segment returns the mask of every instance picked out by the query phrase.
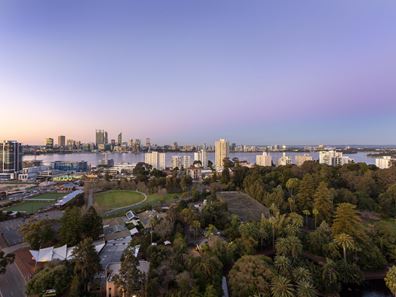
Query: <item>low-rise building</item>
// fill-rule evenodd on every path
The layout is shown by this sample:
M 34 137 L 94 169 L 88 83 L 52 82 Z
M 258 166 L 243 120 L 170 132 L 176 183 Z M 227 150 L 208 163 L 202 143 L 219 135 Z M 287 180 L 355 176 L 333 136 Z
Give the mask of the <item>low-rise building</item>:
M 283 156 L 279 158 L 277 164 L 279 166 L 284 166 L 292 164 L 292 161 L 290 157 L 285 154 L 287 153 L 283 153 L 282 155 Z
M 307 161 L 313 161 L 313 157 L 311 155 L 307 154 L 302 154 L 304 155 L 296 155 L 295 157 L 295 161 L 297 166 L 301 166 Z
M 256 158 L 256 165 L 261 166 L 268 166 L 268 167 L 272 166 L 272 158 L 267 152 L 263 152 L 263 154 L 261 155 L 257 155 Z
M 392 158 L 389 156 L 384 156 L 381 158 L 376 158 L 376 166 L 381 169 L 387 169 L 391 167 L 392 165 Z

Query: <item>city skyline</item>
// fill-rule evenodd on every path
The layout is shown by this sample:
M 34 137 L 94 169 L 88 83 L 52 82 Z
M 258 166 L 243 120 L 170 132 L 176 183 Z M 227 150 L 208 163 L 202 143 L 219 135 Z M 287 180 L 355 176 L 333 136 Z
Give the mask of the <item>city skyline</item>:
M 392 1 L 333 1 L 329 3 L 310 1 L 253 1 L 248 4 L 237 1 L 203 1 L 187 3 L 180 0 L 140 2 L 119 1 L 116 5 L 100 1 L 60 1 L 56 3 L 47 0 L 32 4 L 26 1 L 3 1 L 0 5 L 0 100 L 3 112 L 0 118 L 0 140 L 15 139 L 25 144 L 44 144 L 46 137 L 56 139 L 61 135 L 84 142 L 95 142 L 94 129 L 105 129 L 114 140 L 121 131 L 124 140 L 151 137 L 153 143 L 212 143 L 221 136 L 237 143 L 261 144 L 396 144 L 394 109 L 396 105 L 395 60 L 396 41 L 395 36 L 396 3 Z

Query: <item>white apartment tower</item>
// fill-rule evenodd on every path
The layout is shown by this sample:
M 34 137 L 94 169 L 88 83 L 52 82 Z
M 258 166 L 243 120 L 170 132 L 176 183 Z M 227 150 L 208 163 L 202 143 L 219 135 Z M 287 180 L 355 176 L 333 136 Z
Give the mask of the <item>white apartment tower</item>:
M 263 154 L 261 155 L 257 155 L 256 158 L 256 165 L 261 166 L 268 166 L 268 167 L 272 166 L 272 158 L 267 152 L 263 152 Z
M 350 157 L 346 156 L 345 155 L 344 157 L 342 152 L 338 152 L 334 150 L 329 150 L 331 151 L 320 151 L 319 154 L 319 163 L 322 164 L 326 164 L 330 166 L 342 166 L 346 164 L 352 163 L 353 161 Z
M 381 158 L 377 158 L 376 161 L 376 166 L 381 169 L 387 169 L 391 167 L 392 165 L 392 160 L 390 156 L 384 156 Z
M 150 153 L 145 153 L 145 163 L 149 164 L 150 165 L 154 168 L 160 170 L 164 170 L 166 167 L 166 163 L 165 159 L 166 155 L 165 153 L 160 153 L 155 151 Z
M 221 171 L 223 169 L 224 165 L 223 160 L 224 162 L 224 159 L 229 157 L 229 142 L 225 139 L 221 139 L 215 142 L 215 166 L 217 171 Z
M 285 154 L 287 153 L 283 153 L 282 155 L 283 156 L 279 158 L 277 164 L 279 166 L 284 166 L 292 164 L 292 161 L 290 157 Z
M 307 161 L 312 161 L 313 159 L 314 158 L 310 155 L 308 154 L 305 154 L 301 155 L 296 155 L 295 157 L 295 161 L 297 166 L 301 166 Z
M 204 168 L 208 166 L 208 157 L 207 152 L 205 148 L 204 148 L 200 150 L 199 151 L 194 153 L 194 161 L 200 161 L 202 165 Z

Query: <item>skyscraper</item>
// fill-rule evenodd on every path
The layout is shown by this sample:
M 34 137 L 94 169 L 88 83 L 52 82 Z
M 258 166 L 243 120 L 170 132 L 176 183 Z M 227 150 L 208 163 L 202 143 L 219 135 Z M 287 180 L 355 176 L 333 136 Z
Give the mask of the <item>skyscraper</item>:
M 19 171 L 22 170 L 22 145 L 16 141 L 5 141 L 2 143 L 0 143 L 0 172 L 7 173 L 14 173 Z
M 98 147 L 100 145 L 104 145 L 108 143 L 108 133 L 106 131 L 102 130 L 96 130 L 96 146 Z
M 146 141 L 145 146 L 148 148 L 152 147 L 151 146 L 151 139 L 150 138 L 146 138 Z
M 215 142 L 215 166 L 217 171 L 219 171 L 223 169 L 224 165 L 224 159 L 229 157 L 229 142 L 225 139 L 221 139 Z
M 118 135 L 118 146 L 121 146 L 122 144 L 122 135 L 121 131 Z
M 62 148 L 64 148 L 66 144 L 66 137 L 62 135 L 60 136 L 58 136 L 58 146 Z
M 53 149 L 54 145 L 54 139 L 52 138 L 46 138 L 46 149 Z

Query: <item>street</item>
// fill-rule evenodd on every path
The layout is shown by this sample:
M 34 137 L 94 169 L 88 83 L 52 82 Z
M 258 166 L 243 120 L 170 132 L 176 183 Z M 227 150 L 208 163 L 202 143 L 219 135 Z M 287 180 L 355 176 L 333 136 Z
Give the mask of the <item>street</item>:
M 22 276 L 15 263 L 14 263 L 8 266 L 7 267 L 6 273 L 0 276 L 0 297 L 25 297 L 25 282 Z

